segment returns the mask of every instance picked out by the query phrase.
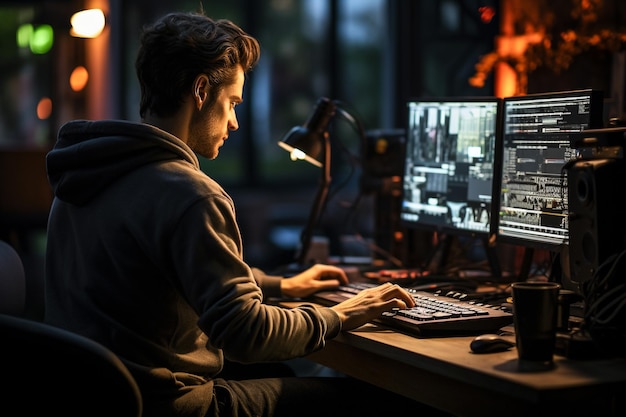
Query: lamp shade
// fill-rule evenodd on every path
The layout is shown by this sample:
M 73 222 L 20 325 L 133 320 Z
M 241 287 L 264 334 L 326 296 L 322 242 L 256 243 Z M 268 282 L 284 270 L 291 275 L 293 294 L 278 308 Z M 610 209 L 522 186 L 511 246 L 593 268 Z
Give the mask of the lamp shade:
M 304 125 L 292 128 L 283 138 L 278 144 L 290 153 L 292 160 L 303 159 L 321 168 L 324 162 L 324 143 L 326 139 L 328 126 L 335 113 L 336 106 L 330 99 L 322 97 L 318 101 L 314 110 Z

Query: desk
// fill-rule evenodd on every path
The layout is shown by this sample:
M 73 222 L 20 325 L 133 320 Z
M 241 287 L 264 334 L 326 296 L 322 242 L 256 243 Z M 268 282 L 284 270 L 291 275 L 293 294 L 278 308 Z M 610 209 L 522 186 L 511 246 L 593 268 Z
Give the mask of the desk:
M 345 374 L 365 381 L 457 415 L 471 417 L 537 416 L 548 415 L 552 417 L 581 416 L 595 417 L 606 416 L 626 416 L 626 359 L 573 361 L 559 356 L 555 358 L 556 369 L 534 373 L 517 371 L 517 353 L 515 349 L 506 352 L 485 354 L 473 354 L 468 347 L 472 337 L 460 337 L 420 339 L 372 324 L 368 324 L 358 329 L 343 333 L 329 342 L 325 348 L 306 358 Z

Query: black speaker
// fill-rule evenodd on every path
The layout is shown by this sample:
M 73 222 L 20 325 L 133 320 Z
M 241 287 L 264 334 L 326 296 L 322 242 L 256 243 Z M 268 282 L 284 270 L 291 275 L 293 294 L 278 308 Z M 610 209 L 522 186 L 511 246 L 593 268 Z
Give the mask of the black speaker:
M 366 145 L 363 151 L 362 167 L 364 172 L 373 177 L 384 177 L 399 176 L 403 175 L 405 151 L 406 133 L 405 129 L 376 129 L 366 131 Z
M 626 230 L 626 218 L 623 207 L 623 189 L 626 178 L 623 159 L 596 159 L 577 161 L 567 169 L 569 217 L 569 277 L 564 277 L 562 285 L 567 288 L 579 291 L 582 284 L 592 279 L 598 268 L 612 255 L 619 253 L 625 248 Z

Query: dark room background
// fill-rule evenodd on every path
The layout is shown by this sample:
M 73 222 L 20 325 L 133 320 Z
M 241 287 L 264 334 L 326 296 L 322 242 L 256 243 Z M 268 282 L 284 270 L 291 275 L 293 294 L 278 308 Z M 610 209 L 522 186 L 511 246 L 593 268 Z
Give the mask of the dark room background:
M 45 218 L 50 196 L 46 188 L 43 155 L 54 143 L 57 129 L 68 120 L 115 118 L 138 120 L 138 90 L 133 67 L 140 27 L 169 11 L 197 11 L 201 6 L 210 17 L 231 19 L 258 38 L 262 46 L 262 60 L 245 85 L 245 103 L 238 108 L 240 130 L 234 133 L 215 161 L 201 161 L 204 170 L 223 184 L 236 201 L 248 262 L 269 269 L 291 261 L 317 185 L 319 170 L 302 162 L 292 162 L 276 142 L 293 126 L 302 124 L 320 96 L 345 102 L 367 131 L 403 129 L 405 115 L 404 102 L 408 97 L 497 96 L 593 87 L 605 91 L 606 118 L 624 116 L 626 5 L 620 0 L 230 0 L 127 1 L 119 0 L 25 0 L 0 2 L 0 154 L 0 214 L 1 238 L 12 241 L 27 257 L 42 254 L 45 238 Z M 422 238 L 428 247 L 429 236 L 407 237 L 394 223 L 392 210 L 386 212 L 385 236 L 377 235 L 380 213 L 395 196 L 383 187 L 361 187 L 362 162 L 385 165 L 389 161 L 372 154 L 364 161 L 367 145 L 351 125 L 338 119 L 332 124 L 333 158 L 333 186 L 318 233 L 329 236 L 333 252 L 369 253 L 373 245 L 405 260 L 419 258 Z M 76 38 L 69 34 L 71 14 L 94 6 L 104 10 L 107 25 L 97 39 Z M 69 80 L 79 66 L 89 74 L 84 86 L 74 90 Z M 16 163 L 20 151 L 30 153 L 25 163 Z

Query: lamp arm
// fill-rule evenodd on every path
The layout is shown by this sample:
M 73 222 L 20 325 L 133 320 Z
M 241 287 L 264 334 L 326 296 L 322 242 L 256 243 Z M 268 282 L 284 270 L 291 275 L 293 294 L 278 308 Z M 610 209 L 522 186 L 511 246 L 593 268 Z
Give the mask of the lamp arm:
M 358 133 L 361 144 L 360 155 L 362 155 L 365 150 L 367 146 L 367 142 L 365 130 L 363 125 L 359 119 L 349 111 L 345 108 L 345 104 L 337 100 L 335 100 L 336 109 L 337 113 L 341 115 L 344 119 L 348 121 Z
M 325 206 L 328 193 L 331 182 L 330 158 L 331 154 L 330 147 L 330 141 L 328 131 L 323 134 L 324 139 L 323 144 L 324 159 L 320 181 L 314 201 L 306 225 L 301 234 L 301 246 L 297 261 L 298 265 L 305 265 L 307 255 L 311 246 L 315 226 Z

